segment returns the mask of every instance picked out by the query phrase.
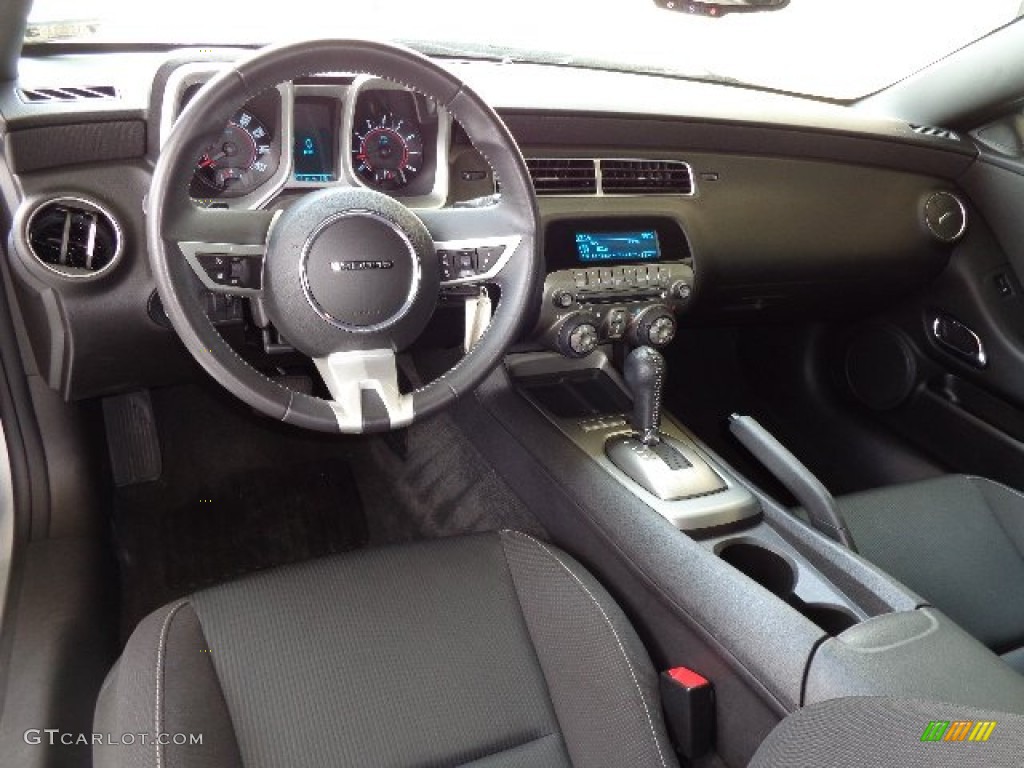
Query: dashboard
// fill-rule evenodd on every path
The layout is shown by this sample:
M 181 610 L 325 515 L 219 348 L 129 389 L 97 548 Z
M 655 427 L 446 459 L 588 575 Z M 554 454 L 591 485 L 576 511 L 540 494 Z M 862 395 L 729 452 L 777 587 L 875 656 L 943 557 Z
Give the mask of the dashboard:
M 955 182 L 976 159 L 974 146 L 831 105 L 661 77 L 547 66 L 441 60 L 498 110 L 525 155 L 538 195 L 547 272 L 536 316 L 527 319 L 522 345 L 580 355 L 591 345 L 631 337 L 663 344 L 690 325 L 752 322 L 862 312 L 864 300 L 898 296 L 925 283 L 945 267 L 954 243 L 965 234 L 969 209 Z M 24 60 L 20 82 L 0 86 L 0 192 L 13 218 L 5 268 L 20 310 L 28 352 L 46 383 L 72 400 L 176 381 L 197 373 L 161 310 L 146 254 L 143 207 L 154 163 L 174 121 L 205 82 L 241 51 L 184 49 L 152 52 L 104 51 Z M 334 73 L 287 82 L 238 107 L 198 159 L 189 188 L 197 209 L 275 209 L 290 205 L 308 191 L 343 185 L 368 187 L 393 196 L 413 210 L 484 203 L 499 190 L 490 167 L 443 108 L 399 85 L 364 75 Z M 247 299 L 210 292 L 204 296 L 210 318 L 234 346 L 266 370 L 286 370 L 294 363 L 287 345 Z M 430 337 L 461 341 L 465 297 L 459 278 L 486 269 L 493 253 L 438 252 L 442 281 L 449 283 Z M 86 81 L 111 84 L 112 98 L 27 103 L 18 89 Z

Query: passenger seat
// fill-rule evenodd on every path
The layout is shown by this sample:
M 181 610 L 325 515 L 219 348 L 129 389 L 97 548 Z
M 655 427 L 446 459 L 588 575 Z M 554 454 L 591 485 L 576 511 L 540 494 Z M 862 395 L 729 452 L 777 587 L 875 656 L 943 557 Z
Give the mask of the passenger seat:
M 848 495 L 835 499 L 860 553 L 944 612 L 1024 675 L 1024 494 L 994 481 L 975 476 L 951 475 Z

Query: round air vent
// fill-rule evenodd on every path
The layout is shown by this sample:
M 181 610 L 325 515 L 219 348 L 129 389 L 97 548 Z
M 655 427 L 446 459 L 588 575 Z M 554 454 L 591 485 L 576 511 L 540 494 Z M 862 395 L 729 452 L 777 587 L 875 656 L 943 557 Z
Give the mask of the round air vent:
M 923 214 L 926 226 L 935 238 L 944 243 L 952 243 L 959 239 L 964 233 L 967 223 L 967 215 L 965 206 L 957 196 L 949 192 L 939 191 L 931 194 L 925 202 Z
M 92 277 L 108 269 L 120 255 L 122 248 L 122 237 L 120 227 L 110 212 L 99 204 L 80 198 L 63 197 L 49 200 L 38 206 L 27 219 L 26 237 L 31 253 L 48 269 L 69 277 Z

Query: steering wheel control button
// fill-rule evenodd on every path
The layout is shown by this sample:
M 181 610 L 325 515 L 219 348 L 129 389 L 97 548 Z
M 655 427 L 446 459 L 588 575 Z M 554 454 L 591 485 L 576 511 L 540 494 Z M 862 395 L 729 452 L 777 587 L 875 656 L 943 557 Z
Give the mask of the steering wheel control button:
M 375 330 L 388 326 L 403 316 L 414 299 L 420 275 L 419 263 L 409 238 L 393 223 L 381 216 L 367 212 L 349 211 L 331 216 L 320 225 L 307 242 L 302 255 L 301 274 L 307 297 L 317 312 L 330 323 L 346 328 Z
M 222 285 L 226 284 L 227 279 L 229 272 L 229 257 L 217 254 L 199 254 L 197 257 L 201 265 L 209 277 L 216 283 Z
M 199 253 L 196 258 L 212 282 L 218 285 L 230 288 L 260 289 L 260 277 L 259 260 L 236 255 L 209 253 Z
M 477 254 L 477 268 L 479 273 L 484 274 L 488 273 L 498 262 L 506 250 L 506 246 L 502 245 L 494 245 L 490 246 L 484 246 L 476 248 Z
M 445 281 L 455 278 L 455 270 L 451 251 L 443 250 L 438 250 L 437 253 L 441 280 Z
M 439 271 L 442 281 L 471 279 L 488 275 L 497 267 L 506 249 L 506 245 L 467 245 L 457 248 L 441 248 L 436 251 L 439 265 Z
M 476 275 L 477 271 L 477 254 L 476 249 L 469 248 L 459 249 L 456 255 L 456 268 L 458 277 L 471 277 Z

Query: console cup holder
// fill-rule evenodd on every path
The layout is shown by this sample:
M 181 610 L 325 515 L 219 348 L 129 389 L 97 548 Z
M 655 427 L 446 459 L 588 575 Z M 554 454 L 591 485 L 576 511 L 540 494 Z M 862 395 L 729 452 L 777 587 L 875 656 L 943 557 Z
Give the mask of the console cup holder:
M 859 619 L 849 611 L 839 606 L 815 602 L 807 603 L 794 592 L 797 581 L 797 569 L 790 561 L 777 553 L 763 546 L 746 541 L 727 542 L 716 551 L 719 557 L 781 599 L 831 635 L 836 635 L 858 623 Z
M 720 558 L 777 596 L 784 598 L 791 593 L 796 583 L 796 572 L 794 567 L 782 556 L 762 546 L 742 541 L 728 542 L 718 553 Z

